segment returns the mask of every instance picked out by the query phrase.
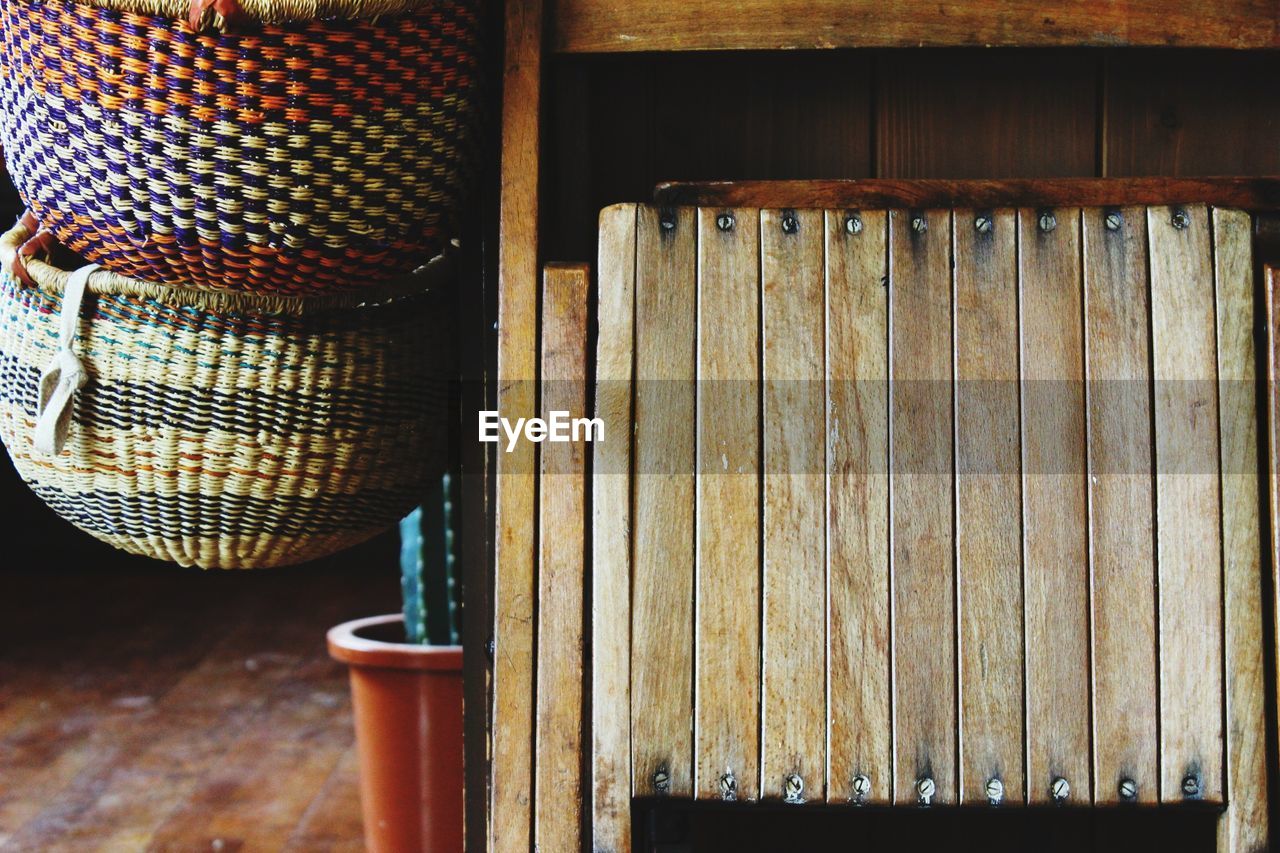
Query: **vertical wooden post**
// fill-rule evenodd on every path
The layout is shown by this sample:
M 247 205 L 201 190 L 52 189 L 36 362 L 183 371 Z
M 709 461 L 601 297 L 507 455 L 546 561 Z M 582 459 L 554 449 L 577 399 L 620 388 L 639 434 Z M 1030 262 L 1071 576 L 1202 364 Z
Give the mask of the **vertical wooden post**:
M 497 453 L 495 495 L 495 644 L 490 845 L 493 850 L 528 850 L 532 845 L 534 647 L 535 455 L 532 443 L 521 441 L 511 453 Z M 541 64 L 544 13 L 542 0 L 508 0 L 506 18 L 499 228 L 498 363 L 497 408 L 506 418 L 533 417 L 536 413 L 538 285 L 538 219 Z

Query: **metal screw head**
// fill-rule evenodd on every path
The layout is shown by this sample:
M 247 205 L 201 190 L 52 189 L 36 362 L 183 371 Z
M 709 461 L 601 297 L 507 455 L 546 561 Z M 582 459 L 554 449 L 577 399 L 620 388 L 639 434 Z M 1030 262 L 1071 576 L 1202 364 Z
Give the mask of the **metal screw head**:
M 1048 233 L 1054 230 L 1057 224 L 1055 214 L 1051 211 L 1045 210 L 1040 212 L 1038 220 L 1038 224 L 1039 230 L 1043 233 Z
M 912 216 L 910 223 L 911 230 L 917 234 L 924 234 L 927 230 L 927 223 L 923 215 L 916 214 Z
M 1185 776 L 1182 781 L 1181 788 L 1184 797 L 1192 798 L 1199 797 L 1201 793 L 1201 782 L 1200 777 L 1196 774 L 1192 773 Z
M 916 788 L 919 804 L 924 805 L 929 805 L 936 792 L 936 785 L 934 780 L 930 777 L 922 777 L 917 781 Z
M 721 798 L 727 801 L 733 801 L 737 799 L 737 785 L 736 778 L 732 772 L 727 772 L 719 778 L 719 787 Z
M 1051 782 L 1049 794 L 1054 802 L 1059 803 L 1065 802 L 1070 797 L 1070 786 L 1067 780 L 1062 777 L 1057 777 Z
M 992 232 L 994 223 L 992 217 L 988 214 L 979 214 L 974 221 L 974 226 L 976 231 L 981 234 L 988 234 Z
M 735 223 L 735 219 L 733 215 L 729 213 L 722 213 L 717 216 L 716 221 L 717 228 L 722 232 L 727 232 L 733 229 Z
M 852 786 L 853 799 L 855 803 L 864 803 L 871 791 L 871 781 L 867 775 L 859 774 L 852 779 Z
M 670 232 L 675 230 L 677 223 L 677 218 L 675 212 L 669 209 L 664 209 L 660 212 L 659 223 L 661 229 L 666 232 Z
M 794 234 L 798 232 L 799 228 L 799 224 L 798 219 L 793 212 L 788 211 L 783 216 L 781 222 L 781 226 L 784 233 L 789 234 Z
M 844 220 L 844 229 L 847 234 L 854 235 L 860 234 L 863 229 L 863 223 L 859 215 L 855 214 L 847 214 Z
M 1111 210 L 1106 212 L 1104 219 L 1104 225 L 1108 231 L 1116 231 L 1120 229 L 1123 224 L 1123 218 L 1121 212 L 1117 210 Z
M 992 777 L 986 784 L 985 792 L 989 802 L 992 805 L 999 805 L 1002 801 L 1004 797 L 1004 786 L 1001 780 L 997 777 Z
M 655 793 L 662 795 L 670 793 L 670 775 L 666 768 L 659 768 L 653 775 L 652 780 Z
M 1170 221 L 1174 228 L 1179 230 L 1183 230 L 1189 227 L 1191 223 L 1190 215 L 1182 208 L 1175 208 L 1172 212 Z
M 783 792 L 785 801 L 791 803 L 795 803 L 802 802 L 802 798 L 804 787 L 803 779 L 797 774 L 788 774 L 784 780 Z
M 1123 801 L 1130 802 L 1136 800 L 1138 790 L 1136 781 L 1130 778 L 1123 778 L 1118 784 L 1117 790 L 1118 794 Z

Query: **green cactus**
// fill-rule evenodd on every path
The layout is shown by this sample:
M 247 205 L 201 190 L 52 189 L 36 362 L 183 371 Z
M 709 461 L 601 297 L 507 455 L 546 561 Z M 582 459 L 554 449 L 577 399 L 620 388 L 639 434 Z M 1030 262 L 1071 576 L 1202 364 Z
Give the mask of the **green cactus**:
M 407 515 L 400 523 L 401 543 L 401 580 L 406 641 L 413 644 L 454 645 L 459 642 L 458 612 L 459 608 L 455 545 L 453 477 L 445 472 L 437 489 L 431 491 L 422 505 Z

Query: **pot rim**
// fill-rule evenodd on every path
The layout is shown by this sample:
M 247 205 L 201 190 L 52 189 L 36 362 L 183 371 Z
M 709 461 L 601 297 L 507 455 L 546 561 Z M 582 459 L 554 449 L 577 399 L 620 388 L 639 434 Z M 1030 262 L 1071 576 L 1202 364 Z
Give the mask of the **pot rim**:
M 330 656 L 340 662 L 355 666 L 448 673 L 461 672 L 463 665 L 462 647 L 457 645 L 442 646 L 384 642 L 358 636 L 356 632 L 364 629 L 403 621 L 403 614 L 388 614 L 348 621 L 331 628 L 327 633 L 327 643 Z

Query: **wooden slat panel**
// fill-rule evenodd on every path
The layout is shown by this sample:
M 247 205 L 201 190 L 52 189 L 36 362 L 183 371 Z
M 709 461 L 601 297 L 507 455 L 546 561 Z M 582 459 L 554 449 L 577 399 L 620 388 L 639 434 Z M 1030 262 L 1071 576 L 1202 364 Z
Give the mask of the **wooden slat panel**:
M 1215 210 L 1213 215 L 1222 481 L 1222 522 L 1223 526 L 1226 702 L 1227 814 L 1219 823 L 1220 849 L 1253 852 L 1268 849 L 1269 832 L 1267 802 L 1265 679 L 1259 495 L 1257 477 L 1257 416 L 1255 387 L 1253 270 L 1249 216 L 1241 211 Z
M 1158 801 L 1157 734 L 1158 725 L 1153 508 L 1151 472 L 1149 310 L 1146 221 L 1144 208 L 1111 209 L 1089 208 L 1083 214 L 1089 454 L 1090 553 L 1092 573 L 1093 689 L 1095 802 Z M 1125 779 L 1136 783 L 1136 797 L 1122 798 L 1118 785 Z
M 1038 51 L 958 53 L 950 51 L 906 51 L 883 54 L 877 64 L 875 175 L 881 178 L 967 178 L 1095 176 L 1096 172 L 1097 141 L 1096 66 L 1083 73 L 1079 67 L 1060 62 L 1055 54 Z M 964 73 L 956 72 L 963 61 Z
M 1273 6 L 1259 0 L 1232 0 L 1206 5 L 1191 0 L 1106 2 L 1072 2 L 1065 0 L 1031 5 L 1008 0 L 975 3 L 956 0 L 930 4 L 906 3 L 890 6 L 868 0 L 747 0 L 729 5 L 695 0 L 622 3 L 599 0 L 560 0 L 554 6 L 554 49 L 570 52 L 879 47 L 964 46 L 1190 46 L 1244 48 L 1275 47 L 1277 29 Z
M 632 725 L 633 791 L 637 796 L 665 793 L 687 797 L 692 795 L 692 767 L 694 520 L 696 253 L 695 210 L 688 208 L 663 212 L 651 207 L 639 208 L 636 281 L 636 393 L 633 573 Z M 663 788 L 655 787 L 655 774 L 666 780 Z M 675 225 L 665 229 L 659 219 Z
M 891 211 L 889 221 L 891 357 L 891 497 L 894 665 L 893 709 L 895 746 L 894 797 L 898 803 L 916 803 L 918 779 L 929 776 L 937 787 L 933 803 L 956 802 L 956 725 L 954 637 L 954 548 L 952 520 L 952 395 L 951 232 L 949 211 L 915 212 Z
M 533 634 L 535 601 L 534 560 L 536 513 L 535 453 L 531 444 L 523 441 L 510 453 L 496 453 L 494 496 L 494 629 L 495 651 L 493 682 L 490 849 L 527 850 L 532 843 L 533 757 Z M 538 275 L 539 122 L 544 10 L 542 0 L 519 0 L 506 4 L 503 118 L 502 185 L 499 215 L 498 285 L 497 408 L 507 418 L 531 417 L 536 414 Z
M 892 801 L 892 761 L 890 679 L 890 609 L 888 503 L 888 305 L 886 239 L 887 217 L 882 211 L 857 214 L 862 230 L 846 223 L 852 213 L 831 210 L 826 214 L 828 419 L 827 428 L 828 512 L 828 597 L 829 739 L 828 800 L 855 800 L 854 778 L 864 775 L 870 787 L 860 798 L 869 804 Z
M 826 620 L 824 387 L 825 315 L 824 223 L 821 211 L 765 211 L 761 213 L 763 372 L 764 499 L 763 514 L 763 607 L 762 798 L 826 799 Z
M 1018 395 L 1017 224 L 1014 210 L 983 212 L 955 211 L 955 251 L 956 467 L 955 502 L 959 623 L 961 748 L 960 799 L 966 803 L 986 803 L 988 780 L 997 779 L 1003 784 L 1003 803 L 1025 803 L 1023 720 L 1023 667 L 1020 440 Z
M 1085 487 L 1082 326 L 1079 209 L 1054 210 L 1052 230 L 1041 229 L 1039 211 L 1023 209 L 1018 212 L 1021 333 L 1024 552 L 1029 802 L 1049 803 L 1051 781 L 1062 777 L 1070 786 L 1070 802 L 1088 802 L 1091 796 L 1089 717 L 1089 622 Z
M 548 850 L 570 850 L 579 848 L 582 770 L 583 670 L 583 595 L 585 544 L 585 442 L 547 442 L 541 444 L 540 467 L 537 676 L 535 743 L 535 795 L 533 833 L 535 847 Z M 548 266 L 544 272 L 541 357 L 541 413 L 547 419 L 553 411 L 566 411 L 572 419 L 585 415 L 586 387 L 588 269 L 584 266 Z
M 738 799 L 756 799 L 759 795 L 760 586 L 759 567 L 759 214 L 753 210 L 698 210 L 698 361 L 696 523 L 697 529 L 695 737 L 695 796 L 721 798 L 721 778 L 732 773 Z M 722 231 L 716 220 L 728 212 L 733 225 Z
M 1221 550 L 1213 276 L 1207 208 L 1197 207 L 1148 209 L 1152 294 L 1157 552 L 1159 571 L 1159 627 L 1161 706 L 1161 801 L 1182 801 L 1184 778 L 1197 776 L 1204 799 L 1221 802 L 1223 792 L 1222 647 Z M 1180 213 L 1182 228 L 1172 223 Z
M 627 204 L 607 208 L 600 214 L 598 282 L 598 335 L 596 369 L 596 415 L 605 422 L 604 440 L 593 444 L 592 505 L 592 650 L 591 683 L 592 718 L 591 845 L 596 853 L 625 853 L 631 849 L 630 799 L 631 753 L 630 632 L 619 628 L 631 624 L 631 452 L 633 333 L 637 205 Z

